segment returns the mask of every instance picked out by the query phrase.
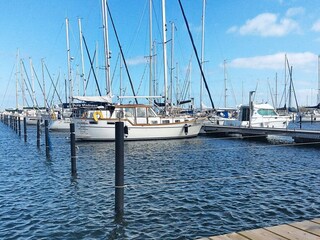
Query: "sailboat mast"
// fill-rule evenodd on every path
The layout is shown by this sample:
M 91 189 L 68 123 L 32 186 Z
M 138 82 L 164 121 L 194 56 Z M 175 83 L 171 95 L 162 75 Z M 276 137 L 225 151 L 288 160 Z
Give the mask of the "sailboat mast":
M 33 65 L 31 57 L 29 59 L 30 66 L 31 78 L 31 82 L 32 86 L 30 87 L 32 87 L 31 92 L 32 90 L 32 96 L 33 106 L 35 106 L 36 105 L 35 98 L 34 82 L 34 76 Z
M 21 80 L 20 78 L 21 84 L 22 100 L 22 107 L 25 107 L 25 85 L 23 73 L 22 68 L 22 59 L 19 60 L 20 66 L 20 74 Z
M 170 76 L 170 101 L 172 104 L 173 100 L 173 74 L 174 66 L 173 68 L 174 54 L 174 28 L 175 30 L 174 22 L 171 22 L 171 62 L 170 71 L 171 75 Z
M 19 96 L 18 92 L 19 80 L 18 73 L 19 75 L 19 49 L 17 50 L 16 59 L 16 109 L 20 108 L 19 107 Z
M 163 54 L 164 72 L 164 89 L 165 107 L 165 111 L 166 115 L 168 114 L 167 109 L 168 94 L 167 83 L 167 51 L 166 46 L 167 42 L 166 37 L 166 21 L 165 4 L 165 0 L 162 0 L 162 21 L 163 39 Z
M 278 87 L 277 84 L 278 86 L 277 79 L 277 74 L 276 72 L 275 85 L 275 107 L 277 110 L 278 104 Z
M 81 72 L 81 76 L 83 87 L 83 95 L 86 96 L 86 82 L 85 73 L 84 62 L 83 45 L 82 39 L 83 39 L 81 19 L 79 18 L 78 17 L 79 33 L 80 46 L 81 60 L 81 66 L 82 64 Z
M 204 63 L 204 33 L 205 15 L 205 10 L 206 0 L 203 0 L 202 18 L 202 34 L 201 51 L 201 67 L 203 71 Z M 201 74 L 200 83 L 200 111 L 202 111 L 203 95 L 203 78 Z
M 285 70 L 284 75 L 284 94 L 285 98 L 284 100 L 286 109 L 287 107 L 286 105 L 287 101 L 287 56 L 285 53 L 285 60 L 284 65 L 285 63 L 284 70 Z
M 103 27 L 104 45 L 105 67 L 106 85 L 106 89 L 107 95 L 112 95 L 111 90 L 110 71 L 110 53 L 109 48 L 108 29 L 108 25 L 107 16 L 106 12 L 107 0 L 102 0 L 102 15 Z
M 152 96 L 152 73 L 153 75 L 152 68 L 153 67 L 152 65 L 153 43 L 152 26 L 152 0 L 149 0 L 149 42 L 150 46 L 149 63 L 149 96 Z M 152 100 L 153 99 L 149 98 L 149 104 L 152 104 Z
M 69 20 L 70 19 L 66 18 L 66 35 L 67 53 L 67 57 L 68 73 L 69 91 L 69 102 L 71 106 L 71 109 L 73 106 L 73 86 L 71 70 L 71 66 L 70 59 L 71 61 L 70 51 L 69 34 Z
M 291 101 L 292 86 L 292 67 L 291 65 L 289 72 L 290 81 L 289 90 L 289 94 L 288 98 L 289 96 L 288 105 L 288 114 L 289 112 L 291 107 L 292 99 Z
M 43 88 L 44 105 L 44 107 L 45 109 L 47 105 L 46 96 L 45 83 L 44 70 L 44 60 L 42 57 L 41 61 L 42 67 L 42 74 Z
M 226 109 L 227 105 L 227 80 L 226 65 L 226 60 L 224 60 L 224 106 Z
M 317 104 L 319 104 L 320 102 L 320 55 L 318 55 L 318 87 L 317 100 Z

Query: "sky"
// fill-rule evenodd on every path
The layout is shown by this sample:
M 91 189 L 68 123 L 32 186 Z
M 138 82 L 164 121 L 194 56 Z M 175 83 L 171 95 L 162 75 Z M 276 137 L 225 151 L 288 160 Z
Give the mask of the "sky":
M 268 103 L 282 107 L 285 102 L 284 92 L 288 93 L 288 84 L 289 74 L 285 64 L 285 55 L 292 70 L 292 80 L 299 105 L 316 105 L 318 89 L 318 56 L 320 52 L 320 0 L 205 0 L 203 65 L 204 73 L 215 107 L 231 107 L 248 102 L 249 91 L 255 91 L 254 101 Z M 55 0 L 1 0 L 0 5 L 0 110 L 23 106 L 21 84 L 23 78 L 29 87 L 25 92 L 25 105 L 33 105 L 31 95 L 34 88 L 37 104 L 43 106 L 43 88 L 50 103 L 58 104 L 60 100 L 65 101 L 65 83 L 68 78 L 66 32 L 66 18 L 69 18 L 69 33 L 72 75 L 74 86 L 74 95 L 84 95 L 84 89 L 81 76 L 82 68 L 79 34 L 78 19 L 81 19 L 82 30 L 88 49 L 102 94 L 105 94 L 106 86 L 104 72 L 105 64 L 104 60 L 101 5 L 101 0 Z M 149 0 L 108 0 L 110 10 L 136 94 L 142 96 L 149 95 L 149 63 L 150 57 Z M 200 105 L 200 71 L 180 8 L 177 0 L 166 0 L 166 41 L 168 74 L 168 87 L 173 81 L 173 100 L 194 97 L 196 107 Z M 157 91 L 153 94 L 164 95 L 164 75 L 161 0 L 153 0 L 152 21 L 153 54 L 152 61 L 152 81 Z M 109 15 L 108 20 L 109 30 L 110 66 L 113 100 L 118 101 L 119 94 L 133 96 L 124 65 L 120 65 L 119 48 Z M 181 0 L 190 28 L 199 57 L 201 57 L 203 0 Z M 87 52 L 84 45 L 84 76 L 87 80 L 86 95 L 98 95 Z M 210 107 L 207 91 L 203 90 L 203 104 Z M 18 91 L 15 89 L 18 81 Z

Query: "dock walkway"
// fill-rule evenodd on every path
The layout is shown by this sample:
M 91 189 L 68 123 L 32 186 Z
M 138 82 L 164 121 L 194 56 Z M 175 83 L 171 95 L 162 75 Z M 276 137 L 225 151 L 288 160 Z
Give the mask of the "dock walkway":
M 251 135 L 260 136 L 276 135 L 283 136 L 287 136 L 292 138 L 296 142 L 320 142 L 320 131 L 311 130 L 293 129 L 266 128 L 262 128 L 252 127 L 251 128 L 245 127 L 225 126 L 209 124 L 203 126 L 203 131 L 208 134 L 215 134 L 219 135 L 224 134 L 224 135 L 235 134 L 239 134 L 245 136 Z
M 198 239 L 201 240 L 320 240 L 320 218 L 293 223 L 280 225 L 271 227 L 267 227 L 253 230 L 242 231 L 237 233 L 233 233 L 205 238 Z

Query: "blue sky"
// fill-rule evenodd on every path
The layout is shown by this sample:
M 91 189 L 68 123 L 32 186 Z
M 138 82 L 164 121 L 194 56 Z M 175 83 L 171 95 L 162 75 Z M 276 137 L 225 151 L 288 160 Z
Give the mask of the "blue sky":
M 318 75 L 318 55 L 320 51 L 320 1 L 316 0 L 206 0 L 205 34 L 205 75 L 216 107 L 224 107 L 224 72 L 223 63 L 226 59 L 227 85 L 227 107 L 242 103 L 247 103 L 249 91 L 256 90 L 255 101 L 271 103 L 276 93 L 276 73 L 277 75 L 277 96 L 279 106 L 284 89 L 284 61 L 286 53 L 293 70 L 293 79 L 299 105 L 313 105 L 317 103 Z M 42 83 L 41 59 L 43 59 L 53 79 L 57 81 L 59 75 L 58 91 L 64 99 L 64 78 L 67 74 L 67 64 L 65 18 L 70 18 L 70 39 L 73 75 L 75 83 L 75 95 L 83 93 L 80 80 L 81 63 L 79 43 L 78 18 L 81 18 L 83 31 L 92 58 L 96 46 L 98 46 L 97 74 L 101 89 L 105 88 L 103 72 L 103 45 L 100 0 L 81 1 L 71 0 L 66 1 L 20 0 L 5 0 L 0 2 L 1 13 L 0 18 L 0 109 L 16 106 L 16 62 L 17 48 L 25 65 L 27 74 L 31 78 L 29 59 L 31 58 L 37 75 Z M 149 30 L 148 0 L 108 0 L 109 4 L 136 92 L 140 95 L 148 95 L 148 76 Z M 200 74 L 177 0 L 167 0 L 167 39 L 171 39 L 171 22 L 175 23 L 174 42 L 174 79 L 180 79 L 180 90 L 184 81 L 190 76 L 191 84 L 191 94 L 195 99 L 195 104 L 199 105 L 199 86 Z M 157 48 L 155 77 L 159 82 L 159 94 L 163 94 L 163 68 L 161 36 L 161 0 L 153 0 L 153 37 Z M 181 0 L 184 7 L 199 54 L 201 49 L 201 28 L 202 0 Z M 109 20 L 109 35 L 111 55 L 111 74 L 113 78 L 112 90 L 116 100 L 119 93 L 119 84 L 120 72 L 118 60 L 119 49 L 116 42 L 114 33 Z M 91 75 L 86 94 L 96 94 L 94 80 Z M 123 85 L 126 89 L 126 94 L 132 96 L 124 69 L 122 69 Z M 45 71 L 45 80 L 46 92 L 52 94 L 53 90 L 47 73 Z M 35 90 L 38 103 L 42 104 L 41 92 L 36 81 Z M 171 40 L 167 45 L 170 80 Z M 85 52 L 85 74 L 89 73 L 89 62 Z M 203 103 L 209 107 L 210 103 L 205 93 Z M 19 106 L 22 104 L 21 91 L 19 91 Z M 55 95 L 54 102 L 59 101 Z M 30 96 L 27 101 L 31 104 Z

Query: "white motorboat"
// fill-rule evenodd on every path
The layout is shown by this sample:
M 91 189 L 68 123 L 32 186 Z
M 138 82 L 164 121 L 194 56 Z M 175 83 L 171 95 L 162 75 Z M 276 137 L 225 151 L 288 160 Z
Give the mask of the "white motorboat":
M 118 121 L 124 121 L 125 140 L 145 140 L 168 139 L 172 139 L 196 137 L 199 134 L 204 118 L 197 118 L 186 115 L 162 116 L 155 113 L 151 106 L 140 104 L 129 104 L 127 105 L 111 105 L 101 109 L 98 108 L 75 112 L 75 116 L 73 120 L 75 124 L 75 132 L 76 140 L 89 141 L 115 141 L 115 123 Z
M 273 128 L 287 128 L 288 124 L 293 120 L 292 116 L 286 115 L 279 115 L 271 105 L 266 103 L 262 104 L 253 103 L 252 109 L 253 111 L 250 117 L 250 105 L 241 105 L 239 109 L 238 119 L 225 119 L 223 126 L 252 127 L 257 127 L 262 128 L 260 127 Z

